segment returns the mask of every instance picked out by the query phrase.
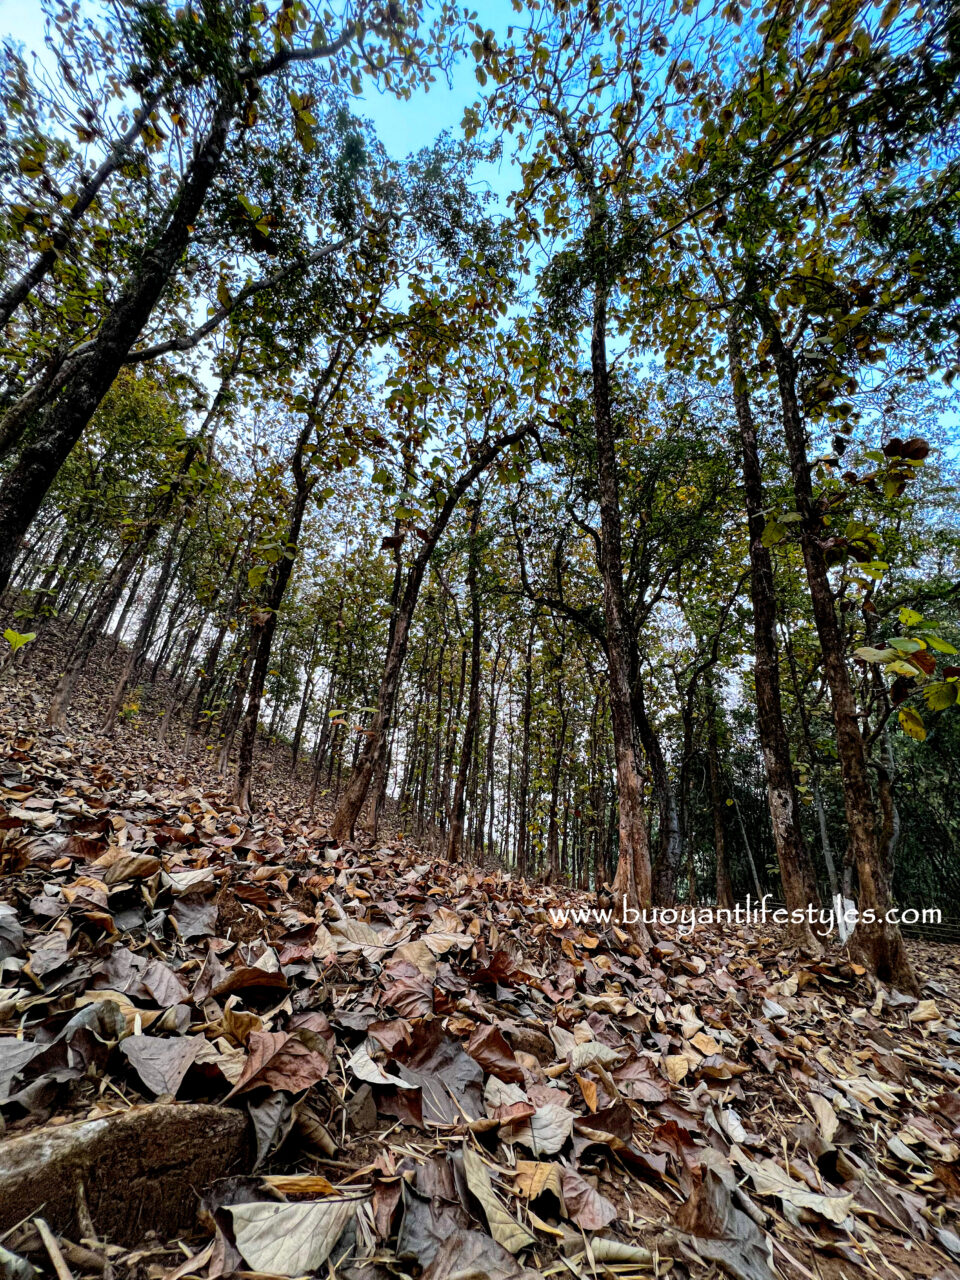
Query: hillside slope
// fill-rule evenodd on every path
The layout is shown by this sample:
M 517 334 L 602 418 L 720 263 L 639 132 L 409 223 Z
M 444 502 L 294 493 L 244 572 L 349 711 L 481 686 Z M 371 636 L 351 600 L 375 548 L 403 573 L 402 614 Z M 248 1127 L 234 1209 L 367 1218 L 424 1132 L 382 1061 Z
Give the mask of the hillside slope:
M 661 940 L 649 955 L 629 954 L 617 934 L 553 926 L 550 906 L 589 905 L 583 896 L 433 859 L 405 839 L 334 847 L 280 777 L 261 776 L 262 809 L 250 819 L 230 805 L 204 757 L 183 761 L 179 745 L 159 747 L 143 722 L 99 738 L 91 701 L 65 736 L 41 729 L 47 674 L 8 670 L 0 701 L 3 816 L 0 820 L 0 1108 L 6 1123 L 0 1180 L 0 1244 L 49 1270 L 54 1256 L 73 1274 L 135 1276 L 332 1274 L 381 1280 L 391 1276 L 704 1275 L 720 1270 L 744 1280 L 957 1275 L 960 1190 L 960 1011 L 957 952 L 913 946 L 925 985 L 920 1002 L 869 985 L 840 952 L 806 964 L 773 934 L 740 927 Z

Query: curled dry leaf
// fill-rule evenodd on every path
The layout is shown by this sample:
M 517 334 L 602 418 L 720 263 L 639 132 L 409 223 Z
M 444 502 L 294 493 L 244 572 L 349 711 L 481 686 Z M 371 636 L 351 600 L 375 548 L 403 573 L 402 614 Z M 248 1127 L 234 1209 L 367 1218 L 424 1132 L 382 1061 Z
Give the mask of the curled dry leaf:
M 507 1083 L 522 1084 L 524 1080 L 524 1075 L 515 1055 L 499 1028 L 492 1025 L 477 1028 L 465 1045 L 466 1051 L 481 1067 L 484 1071 Z
M 403 1080 L 399 1077 L 387 1073 L 382 1066 L 371 1058 L 365 1047 L 361 1046 L 353 1054 L 347 1062 L 347 1066 L 357 1078 L 367 1083 L 378 1085 L 386 1085 L 402 1089 L 416 1089 L 418 1085 Z
M 795 1180 L 773 1159 L 767 1158 L 753 1162 L 735 1147 L 730 1157 L 750 1176 L 758 1195 L 779 1197 L 789 1214 L 789 1209 L 815 1213 L 838 1226 L 842 1225 L 850 1214 L 854 1201 L 854 1195 L 850 1193 L 829 1196 L 813 1192 Z
M 320 1053 L 308 1047 L 300 1037 L 300 1033 L 252 1031 L 247 1038 L 248 1055 L 240 1078 L 227 1098 L 258 1087 L 296 1092 L 310 1087 L 328 1074 L 329 1066 L 327 1059 Z

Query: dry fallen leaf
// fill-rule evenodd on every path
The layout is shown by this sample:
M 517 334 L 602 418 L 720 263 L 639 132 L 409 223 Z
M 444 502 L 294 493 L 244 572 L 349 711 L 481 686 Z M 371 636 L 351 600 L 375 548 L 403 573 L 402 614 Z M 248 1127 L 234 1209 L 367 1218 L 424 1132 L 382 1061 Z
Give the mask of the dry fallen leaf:
M 254 1270 L 268 1274 L 292 1277 L 313 1271 L 326 1261 L 347 1225 L 356 1215 L 359 1198 L 332 1198 L 302 1203 L 255 1202 L 225 1206 L 232 1218 L 237 1247 L 245 1262 Z
M 491 1234 L 496 1242 L 513 1254 L 535 1242 L 535 1237 L 512 1217 L 494 1192 L 490 1175 L 481 1158 L 466 1141 L 462 1153 L 464 1173 L 469 1190 L 482 1205 Z

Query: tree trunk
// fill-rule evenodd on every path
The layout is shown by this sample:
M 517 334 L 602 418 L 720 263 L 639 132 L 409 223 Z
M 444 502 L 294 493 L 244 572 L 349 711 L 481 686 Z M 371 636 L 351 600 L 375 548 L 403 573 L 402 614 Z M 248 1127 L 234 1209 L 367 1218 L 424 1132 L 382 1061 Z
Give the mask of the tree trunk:
M 309 427 L 302 431 L 297 443 L 293 464 L 296 481 L 296 495 L 286 536 L 286 552 L 276 564 L 267 603 L 267 617 L 258 627 L 247 707 L 242 723 L 237 772 L 234 793 L 236 803 L 246 812 L 253 811 L 252 778 L 255 745 L 260 710 L 266 678 L 269 671 L 272 645 L 283 600 L 295 564 L 297 547 L 304 515 L 313 485 L 305 480 L 300 469 L 302 453 L 313 425 L 311 420 Z
M 446 848 L 446 859 L 451 862 L 459 862 L 462 856 L 465 798 L 467 783 L 473 762 L 475 738 L 479 719 L 480 707 L 482 622 L 477 578 L 478 562 L 478 539 L 481 499 L 479 494 L 474 503 L 471 519 L 467 582 L 471 608 L 471 660 L 468 708 L 452 805 Z
M 155 528 L 138 542 L 130 544 L 124 551 L 114 568 L 91 616 L 60 677 L 47 713 L 47 724 L 61 730 L 66 727 L 66 717 L 76 683 L 106 625 L 135 566 L 145 552 L 155 532 Z
M 707 752 L 716 866 L 716 895 L 717 905 L 722 908 L 734 908 L 734 898 L 728 863 L 723 816 L 724 812 L 719 755 L 719 739 L 715 693 L 712 685 L 708 680 L 707 690 L 709 718 Z
M 178 547 L 182 524 L 182 518 L 171 531 L 166 549 L 149 602 L 140 623 L 137 634 L 128 654 L 101 726 L 104 733 L 112 732 L 128 689 L 139 678 L 153 631 L 173 573 L 174 559 Z
M 798 670 L 790 638 L 785 628 L 780 628 L 790 670 L 807 757 L 810 767 L 813 798 L 818 820 L 822 852 L 831 893 L 831 900 L 835 899 L 840 891 L 835 861 L 820 784 L 820 779 L 815 750 Z
M 378 710 L 372 721 L 367 742 L 341 798 L 330 829 L 331 837 L 340 842 L 351 839 L 377 765 L 387 746 L 387 736 L 392 723 L 409 636 L 409 631 L 423 578 L 432 553 L 460 500 L 504 448 L 525 438 L 531 429 L 529 423 L 514 431 L 489 440 L 474 452 L 472 463 L 448 491 L 442 507 L 409 570 L 396 613 L 396 622 L 388 649 L 378 697 Z
M 653 899 L 660 906 L 672 905 L 676 900 L 676 886 L 683 855 L 682 834 L 675 790 L 672 784 L 658 735 L 647 715 L 642 677 L 638 673 L 634 682 L 634 712 L 641 743 L 645 753 L 658 803 L 659 819 L 659 850 L 653 869 Z
M 806 912 L 810 904 L 820 904 L 814 875 L 802 834 L 788 738 L 782 713 L 776 633 L 776 609 L 773 565 L 770 551 L 763 543 L 765 497 L 756 430 L 742 363 L 739 317 L 733 315 L 727 325 L 729 371 L 740 441 L 749 541 L 758 733 L 763 757 L 769 812 L 787 912 Z M 788 933 L 796 943 L 815 955 L 823 949 L 806 918 L 803 923 L 789 922 Z
M 524 693 L 522 709 L 522 738 L 520 772 L 517 805 L 517 843 L 516 864 L 521 878 L 528 875 L 528 828 L 532 694 L 532 648 L 535 622 L 531 618 L 525 653 L 524 680 Z
M 892 906 L 890 883 L 879 844 L 866 747 L 857 717 L 857 709 L 820 535 L 821 521 L 814 503 L 804 426 L 796 390 L 796 368 L 792 354 L 784 345 L 777 327 L 768 316 L 764 328 L 777 373 L 785 436 L 797 505 L 802 551 L 827 683 L 830 689 L 851 850 L 858 874 L 860 913 L 873 912 L 874 921 L 859 920 L 851 940 L 851 951 L 879 979 L 915 995 L 919 986 L 898 926 L 883 919 Z
M 649 943 L 649 934 L 639 917 L 640 910 L 650 908 L 652 886 L 648 832 L 642 794 L 641 769 L 637 757 L 631 692 L 630 625 L 623 584 L 618 468 L 610 396 L 606 349 L 607 287 L 598 280 L 594 287 L 591 357 L 594 423 L 597 440 L 603 593 L 610 706 L 616 764 L 619 811 L 619 858 L 612 888 L 615 913 L 639 944 Z M 592 229 L 599 240 L 605 232 L 604 222 L 595 216 Z
M 147 566 L 142 563 L 140 568 L 134 577 L 121 610 L 116 624 L 110 637 L 114 655 L 119 647 L 127 619 L 139 592 Z
M 251 623 L 230 691 L 230 700 L 219 727 L 220 743 L 217 768 L 219 773 L 225 776 L 229 771 L 229 762 L 235 736 L 243 715 L 251 671 L 259 645 L 262 623 Z M 240 646 L 235 645 L 234 653 Z
M 149 319 L 185 249 L 208 192 L 220 167 L 234 110 L 232 100 L 219 102 L 209 132 L 195 155 L 162 232 L 141 259 L 138 270 L 126 284 L 104 320 L 89 351 L 81 358 L 66 387 L 44 411 L 15 463 L 0 485 L 0 594 L 5 590 L 20 542 L 35 517 L 58 472 L 115 379 L 133 345 Z

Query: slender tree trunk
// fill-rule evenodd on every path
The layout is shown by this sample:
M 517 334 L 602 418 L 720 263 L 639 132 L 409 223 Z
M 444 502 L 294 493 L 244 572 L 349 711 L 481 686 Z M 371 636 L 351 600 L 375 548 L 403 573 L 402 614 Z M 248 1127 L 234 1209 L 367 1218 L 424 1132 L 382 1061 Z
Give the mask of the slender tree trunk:
M 204 613 L 197 625 L 192 630 L 182 653 L 179 659 L 171 682 L 172 686 L 169 693 L 158 733 L 158 739 L 161 743 L 167 740 L 173 718 L 180 713 L 189 697 L 193 681 L 191 680 L 185 689 L 184 686 L 194 653 L 203 633 L 209 615 Z
M 335 690 L 335 656 L 329 675 L 324 703 L 323 714 L 313 756 L 313 771 L 308 806 L 311 817 L 314 811 L 321 772 L 327 748 L 331 735 L 330 712 L 333 708 L 333 701 Z M 339 637 L 334 654 L 338 653 Z
M 167 546 L 152 593 L 133 644 L 130 649 L 102 723 L 102 729 L 106 732 L 112 732 L 128 688 L 138 679 L 145 660 L 147 648 L 173 573 L 174 560 L 178 547 L 182 524 L 181 519 L 170 533 Z
M 111 635 L 113 653 L 116 653 L 122 638 L 127 619 L 137 597 L 146 571 L 146 566 L 141 563 L 141 567 L 135 575 L 128 591 L 116 624 Z
M 247 636 L 247 640 L 231 687 L 229 704 L 220 726 L 220 748 L 218 756 L 218 772 L 224 776 L 229 772 L 229 761 L 236 733 L 243 715 L 251 672 L 259 644 L 263 623 L 251 623 Z
M 724 809 L 719 758 L 720 754 L 716 699 L 712 684 L 708 682 L 707 690 L 709 723 L 707 748 L 710 794 L 713 823 L 716 866 L 716 895 L 717 905 L 722 908 L 733 908 L 734 900 L 727 855 L 724 825 Z
M 490 856 L 494 857 L 495 793 L 495 752 L 498 716 L 499 687 L 497 674 L 500 655 L 499 644 L 494 664 L 488 708 L 488 731 L 485 774 L 487 821 L 487 846 Z
M 558 809 L 560 781 L 567 726 L 566 710 L 562 706 L 560 730 L 558 741 L 554 745 L 554 757 L 551 767 L 547 833 L 547 866 L 545 879 L 548 884 L 558 884 L 561 870 L 560 861 Z
M 786 629 L 782 627 L 781 632 L 790 670 L 807 757 L 810 765 L 813 797 L 817 815 L 821 841 L 821 848 L 831 893 L 831 899 L 835 899 L 840 890 L 820 784 L 820 779 L 815 750 L 792 643 Z
M 742 364 L 739 317 L 735 315 L 728 321 L 727 334 L 729 368 L 740 441 L 748 528 L 753 612 L 754 666 L 758 731 L 764 763 L 768 803 L 786 910 L 805 913 L 809 905 L 819 901 L 808 852 L 803 840 L 788 739 L 782 713 L 776 634 L 776 611 L 773 566 L 769 549 L 763 543 L 765 498 L 756 429 Z M 788 932 L 797 944 L 813 954 L 822 950 L 809 922 L 788 924 Z
M 649 942 L 649 934 L 639 918 L 639 910 L 650 907 L 652 886 L 648 832 L 642 794 L 641 770 L 637 755 L 631 690 L 630 625 L 623 584 L 618 468 L 610 395 L 606 348 L 607 286 L 598 280 L 594 287 L 591 357 L 594 425 L 597 439 L 603 593 L 610 706 L 616 764 L 619 811 L 619 858 L 612 888 L 615 910 L 640 945 Z M 599 243 L 606 233 L 605 218 L 594 216 L 592 230 Z M 637 920 L 624 916 L 623 907 L 637 914 Z
M 768 317 L 764 327 L 777 373 L 784 429 L 798 513 L 802 550 L 826 678 L 831 694 L 850 843 L 858 874 L 860 916 L 869 911 L 877 917 L 873 922 L 859 920 L 851 940 L 851 951 L 881 980 L 916 995 L 920 989 L 898 926 L 883 919 L 893 904 L 889 879 L 878 837 L 866 746 L 861 730 L 825 556 L 820 538 L 821 520 L 814 503 L 810 467 L 807 456 L 806 435 L 796 390 L 796 368 L 792 354 L 784 345 L 776 325 Z
M 517 804 L 517 847 L 516 862 L 520 876 L 525 878 L 528 874 L 528 852 L 529 840 L 528 831 L 531 721 L 532 715 L 532 653 L 535 623 L 531 618 L 525 652 L 524 679 L 524 691 L 521 720 L 522 724 L 522 738 L 519 786 Z
M 462 714 L 466 683 L 468 648 L 462 636 L 460 646 L 460 667 L 455 708 L 448 718 L 445 743 L 441 805 L 443 831 L 448 829 L 451 809 L 451 791 L 453 783 L 453 770 L 456 757 L 457 731 Z
M 310 674 L 304 682 L 291 750 L 291 774 L 296 777 L 297 769 L 307 715 L 313 698 L 314 686 L 314 678 Z
M 92 616 L 87 621 L 85 628 L 60 677 L 47 713 L 47 725 L 62 729 L 66 727 L 66 717 L 76 683 L 106 625 L 135 566 L 145 552 L 155 530 L 137 542 L 127 546 L 110 575 Z
M 342 796 L 331 826 L 331 838 L 341 842 L 351 838 L 377 765 L 387 746 L 387 736 L 392 723 L 409 637 L 409 631 L 423 578 L 431 554 L 461 499 L 503 449 L 524 439 L 531 430 L 529 423 L 516 430 L 489 440 L 475 451 L 470 465 L 448 491 L 444 503 L 407 574 L 405 586 L 397 608 L 396 623 L 388 650 L 378 697 L 378 710 L 370 727 L 371 732 L 348 785 Z
M 657 797 L 659 816 L 659 850 L 653 869 L 653 898 L 658 905 L 665 906 L 675 903 L 677 879 L 683 856 L 683 846 L 680 819 L 675 791 L 671 781 L 659 737 L 646 712 L 645 695 L 642 677 L 638 675 L 634 683 L 634 710 L 637 727 L 650 770 L 653 787 Z
M 441 640 L 437 665 L 437 682 L 436 686 L 437 716 L 432 765 L 430 819 L 431 830 L 435 834 L 441 825 L 440 820 L 443 811 L 441 807 L 442 771 L 442 750 L 444 743 L 446 728 L 443 717 L 445 684 L 444 679 L 444 668 L 447 645 L 447 637 L 446 632 Z
M 184 605 L 187 598 L 187 589 L 183 588 L 177 594 L 168 610 L 165 632 L 152 663 L 149 676 L 149 683 L 155 685 L 166 668 L 176 642 L 183 634 L 183 629 L 180 625 Z M 172 582 L 176 583 L 180 577 L 181 564 L 175 569 Z M 165 599 L 162 609 L 166 607 Z
M 515 728 L 513 717 L 512 682 L 508 677 L 507 694 L 507 737 L 508 745 L 506 786 L 505 791 L 501 847 L 505 868 L 510 869 L 513 804 L 513 795 Z
M 300 459 L 309 435 L 306 428 L 301 433 L 294 456 L 294 470 L 296 482 L 296 495 L 287 532 L 287 553 L 276 564 L 267 606 L 267 618 L 259 625 L 250 682 L 249 698 L 242 724 L 235 792 L 236 803 L 246 812 L 251 812 L 253 807 L 252 780 L 255 744 L 260 710 L 266 678 L 269 670 L 272 645 L 284 596 L 294 568 L 297 546 L 306 508 L 313 486 L 305 480 L 300 469 Z
M 462 855 L 465 797 L 467 784 L 474 756 L 474 742 L 479 719 L 480 705 L 482 622 L 477 577 L 479 552 L 478 541 L 481 501 L 479 494 L 474 503 L 471 519 L 467 585 L 470 597 L 472 629 L 471 634 L 471 658 L 468 708 L 461 749 L 458 773 L 454 791 L 446 850 L 447 861 L 460 862 Z

